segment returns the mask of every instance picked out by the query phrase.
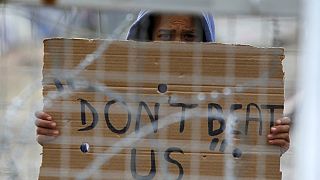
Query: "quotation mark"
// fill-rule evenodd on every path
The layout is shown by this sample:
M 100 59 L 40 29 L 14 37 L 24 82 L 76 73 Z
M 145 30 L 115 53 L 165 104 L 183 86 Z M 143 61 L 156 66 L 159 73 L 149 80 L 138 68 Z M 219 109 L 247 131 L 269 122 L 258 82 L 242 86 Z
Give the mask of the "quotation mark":
M 215 151 L 218 145 L 219 141 L 219 139 L 217 138 L 213 138 L 211 142 L 209 148 L 211 151 Z M 226 139 L 223 139 L 221 143 L 219 148 L 219 152 L 224 153 L 228 144 Z M 240 149 L 236 148 L 235 148 L 232 153 L 233 157 L 236 158 L 240 158 L 242 155 L 242 151 Z

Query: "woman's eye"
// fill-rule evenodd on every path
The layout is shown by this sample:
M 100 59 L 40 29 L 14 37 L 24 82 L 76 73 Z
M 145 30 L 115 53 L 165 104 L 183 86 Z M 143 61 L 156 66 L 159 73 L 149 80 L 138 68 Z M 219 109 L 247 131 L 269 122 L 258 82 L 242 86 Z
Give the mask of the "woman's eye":
M 164 41 L 170 41 L 172 38 L 171 34 L 161 34 L 157 36 L 159 37 L 158 38 Z
M 184 34 L 183 36 L 183 40 L 186 41 L 194 41 L 195 37 L 195 35 L 193 34 Z

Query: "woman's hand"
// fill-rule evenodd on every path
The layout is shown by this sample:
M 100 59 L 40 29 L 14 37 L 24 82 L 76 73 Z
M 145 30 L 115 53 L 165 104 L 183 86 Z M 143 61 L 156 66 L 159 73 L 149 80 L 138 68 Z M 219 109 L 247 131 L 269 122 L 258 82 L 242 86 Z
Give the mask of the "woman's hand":
M 37 119 L 35 120 L 35 124 L 37 127 L 36 131 L 37 135 L 37 140 L 39 144 L 43 145 L 43 144 L 56 138 L 59 134 L 56 123 L 49 114 L 39 111 L 40 112 L 36 112 L 35 115 Z
M 269 135 L 267 136 L 268 138 L 268 142 L 269 144 L 279 146 L 281 149 L 281 154 L 285 153 L 289 148 L 290 144 L 290 139 L 289 135 L 291 119 L 288 117 L 283 117 L 283 118 L 276 120 L 275 124 L 272 128 L 271 126 L 271 131 Z

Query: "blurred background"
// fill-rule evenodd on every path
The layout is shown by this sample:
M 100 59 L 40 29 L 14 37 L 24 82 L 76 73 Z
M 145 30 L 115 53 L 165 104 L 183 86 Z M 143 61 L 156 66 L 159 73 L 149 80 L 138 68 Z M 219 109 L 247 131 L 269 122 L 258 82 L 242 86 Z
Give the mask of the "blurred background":
M 260 47 L 284 47 L 286 57 L 283 63 L 285 74 L 285 94 L 287 100 L 295 94 L 297 57 L 299 50 L 298 42 L 300 29 L 299 22 L 299 2 L 294 0 L 284 0 L 280 2 L 272 0 L 265 1 L 261 0 L 223 1 L 224 2 L 206 0 L 186 1 L 182 7 L 180 0 L 172 1 L 155 1 L 145 2 L 141 7 L 135 4 L 124 1 L 76 1 L 66 0 L 56 4 L 52 1 L 38 1 L 34 0 L 18 1 L 0 1 L 0 128 L 0 179 L 37 179 L 41 162 L 41 146 L 37 144 L 34 122 L 34 112 L 43 108 L 42 87 L 41 83 L 42 77 L 43 39 L 53 37 L 75 38 L 114 39 L 124 40 L 129 27 L 135 19 L 140 8 L 165 10 L 192 11 L 203 9 L 214 13 L 216 26 L 216 41 L 220 43 L 243 44 L 248 44 Z M 294 143 L 292 145 L 288 152 L 281 157 L 281 166 L 284 180 L 293 180 L 293 167 Z

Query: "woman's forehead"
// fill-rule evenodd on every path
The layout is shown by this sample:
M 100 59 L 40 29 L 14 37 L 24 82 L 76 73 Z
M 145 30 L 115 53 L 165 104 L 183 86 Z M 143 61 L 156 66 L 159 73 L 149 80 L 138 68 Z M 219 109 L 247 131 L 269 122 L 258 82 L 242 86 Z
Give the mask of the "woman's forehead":
M 182 26 L 186 28 L 194 28 L 195 23 L 194 22 L 194 16 L 190 15 L 171 14 L 170 14 L 163 14 L 155 16 L 155 21 L 156 25 L 161 27 L 165 27 L 169 28 L 171 26 Z

